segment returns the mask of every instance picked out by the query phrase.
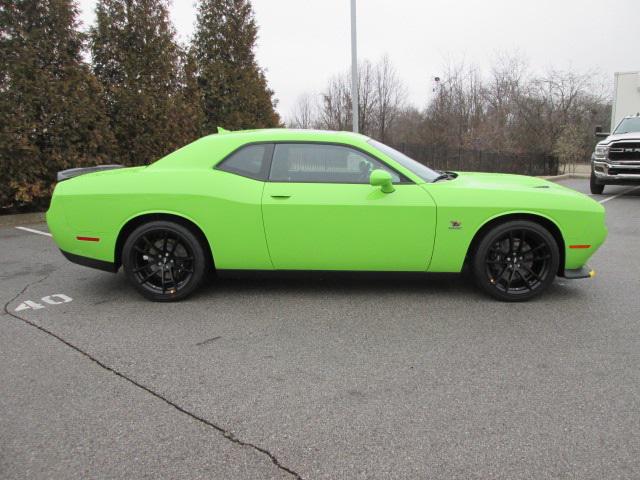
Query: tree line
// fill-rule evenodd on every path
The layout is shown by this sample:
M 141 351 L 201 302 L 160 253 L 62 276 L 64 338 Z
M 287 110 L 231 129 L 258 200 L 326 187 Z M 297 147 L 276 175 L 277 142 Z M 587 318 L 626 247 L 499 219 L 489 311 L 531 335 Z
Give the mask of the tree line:
M 549 70 L 542 74 L 532 74 L 526 63 L 516 55 L 508 56 L 498 56 L 488 74 L 483 75 L 477 67 L 461 63 L 446 65 L 440 78 L 433 82 L 433 93 L 430 100 L 420 108 L 407 101 L 407 89 L 389 58 L 384 55 L 378 62 L 364 61 L 359 64 L 358 106 L 360 131 L 365 134 L 395 145 L 408 144 L 503 153 L 507 155 L 553 155 L 565 166 L 588 160 L 596 140 L 593 134 L 595 125 L 608 125 L 611 112 L 610 93 L 595 74 L 570 71 Z M 296 128 L 351 129 L 351 77 L 349 71 L 330 78 L 320 94 L 305 94 L 299 98 L 287 123 Z
M 97 0 L 96 19 L 87 32 L 80 30 L 76 0 L 0 0 L 0 212 L 25 204 L 46 206 L 57 170 L 108 163 L 135 165 L 148 163 L 205 134 L 214 133 L 218 125 L 233 129 L 280 126 L 274 95 L 254 54 L 258 29 L 250 0 L 199 0 L 194 38 L 187 44 L 179 43 L 168 13 L 169 0 Z M 429 145 L 507 153 L 556 155 L 565 164 L 588 158 L 594 142 L 593 126 L 607 124 L 610 113 L 609 94 L 592 74 L 553 70 L 534 75 L 518 57 L 500 57 L 487 75 L 467 64 L 446 65 L 429 101 L 419 107 L 408 102 L 406 86 L 387 55 L 376 62 L 365 60 L 359 66 L 359 122 L 362 132 L 388 143 Z M 297 128 L 351 129 L 351 85 L 349 71 L 330 78 L 321 93 L 301 96 L 287 124 Z
M 250 0 L 199 0 L 194 38 L 187 45 L 179 43 L 168 13 L 169 0 L 98 0 L 96 8 L 96 20 L 87 33 L 80 30 L 76 0 L 0 0 L 0 210 L 15 209 L 21 205 L 44 206 L 50 196 L 56 172 L 67 168 L 112 163 L 131 165 L 147 164 L 204 134 L 215 133 L 218 125 L 231 129 L 271 127 L 280 125 L 274 95 L 254 54 L 258 30 Z

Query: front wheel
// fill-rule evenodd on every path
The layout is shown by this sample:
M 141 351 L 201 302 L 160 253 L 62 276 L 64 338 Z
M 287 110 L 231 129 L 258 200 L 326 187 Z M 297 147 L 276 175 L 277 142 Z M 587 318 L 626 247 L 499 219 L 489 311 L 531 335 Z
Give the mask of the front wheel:
M 592 194 L 602 194 L 604 190 L 604 184 L 598 182 L 596 177 L 593 171 L 591 172 L 590 181 L 590 190 Z
M 495 298 L 505 301 L 525 301 L 537 296 L 547 289 L 554 279 L 558 270 L 560 257 L 557 243 L 549 231 L 540 225 L 531 221 L 519 220 L 504 223 L 491 228 L 481 239 L 473 258 L 473 273 L 477 284 L 487 293 Z
M 206 256 L 202 245 L 196 236 L 184 226 L 170 221 L 153 221 L 137 227 L 128 237 L 124 245 L 122 253 L 123 264 L 126 275 L 135 288 L 147 298 L 154 301 L 174 301 L 182 299 L 189 295 L 202 283 L 206 269 Z

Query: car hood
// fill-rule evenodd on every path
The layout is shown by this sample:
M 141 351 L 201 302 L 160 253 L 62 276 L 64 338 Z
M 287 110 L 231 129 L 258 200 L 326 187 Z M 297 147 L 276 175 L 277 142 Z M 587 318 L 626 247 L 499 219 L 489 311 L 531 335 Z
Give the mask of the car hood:
M 607 145 L 615 141 L 625 141 L 640 140 L 640 132 L 629 132 L 631 133 L 618 134 L 610 135 L 606 138 L 598 143 L 598 145 Z
M 536 177 L 521 175 L 493 173 L 467 172 L 455 172 L 459 175 L 453 181 L 465 187 L 504 190 L 509 190 L 554 189 L 569 190 L 564 187 L 555 183 Z
M 437 204 L 444 206 L 451 205 L 483 208 L 488 207 L 494 207 L 502 211 L 525 210 L 530 211 L 544 209 L 553 210 L 562 209 L 578 211 L 604 211 L 603 207 L 594 200 L 586 195 L 568 187 L 537 177 L 509 174 L 464 172 L 457 172 L 458 176 L 454 179 L 425 185 Z

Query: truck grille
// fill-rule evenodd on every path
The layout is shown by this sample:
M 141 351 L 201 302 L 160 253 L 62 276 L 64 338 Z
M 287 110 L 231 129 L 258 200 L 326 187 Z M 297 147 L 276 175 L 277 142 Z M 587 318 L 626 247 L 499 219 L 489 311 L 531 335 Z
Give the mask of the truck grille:
M 614 142 L 609 149 L 609 159 L 613 161 L 640 161 L 640 142 Z

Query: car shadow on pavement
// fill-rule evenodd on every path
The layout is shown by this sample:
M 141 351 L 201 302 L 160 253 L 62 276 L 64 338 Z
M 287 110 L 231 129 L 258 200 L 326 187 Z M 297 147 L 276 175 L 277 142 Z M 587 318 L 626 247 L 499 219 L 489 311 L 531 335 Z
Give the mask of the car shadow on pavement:
M 463 274 L 435 273 L 357 272 L 236 272 L 213 277 L 192 295 L 180 303 L 215 301 L 221 297 L 234 297 L 270 295 L 284 300 L 293 295 L 304 295 L 310 298 L 332 296 L 336 298 L 342 298 L 346 296 L 417 295 L 445 300 L 495 303 L 495 300 L 485 295 L 476 288 L 472 279 Z M 81 289 L 84 297 L 90 299 L 91 304 L 100 305 L 111 302 L 146 301 L 136 293 L 127 280 L 122 271 L 115 275 L 98 274 L 81 276 L 81 281 L 77 288 Z M 587 296 L 576 282 L 557 278 L 555 283 L 544 295 L 531 301 L 535 302 L 553 301 L 570 298 L 577 299 Z
M 202 293 L 213 291 L 232 293 L 240 290 L 272 292 L 272 293 L 293 291 L 301 293 L 313 293 L 319 291 L 324 293 L 347 294 L 378 293 L 396 293 L 447 292 L 464 291 L 466 295 L 474 290 L 473 283 L 462 275 L 450 274 L 402 273 L 394 272 L 335 272 L 291 272 L 225 273 L 214 278 L 202 289 Z

